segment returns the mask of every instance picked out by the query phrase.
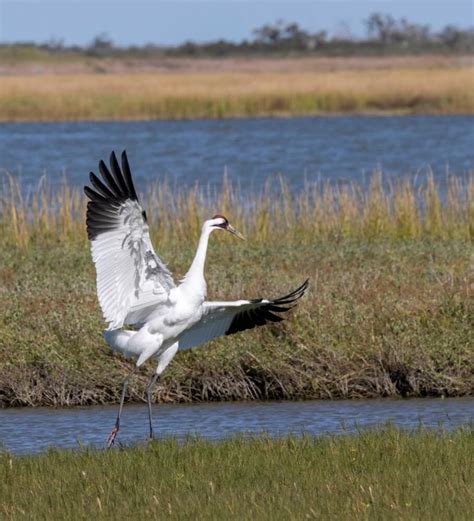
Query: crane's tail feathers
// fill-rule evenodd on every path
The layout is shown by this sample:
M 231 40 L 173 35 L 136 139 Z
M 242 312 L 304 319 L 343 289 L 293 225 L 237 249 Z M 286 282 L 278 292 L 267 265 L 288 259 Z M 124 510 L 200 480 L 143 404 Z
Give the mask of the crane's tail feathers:
M 135 357 L 141 355 L 141 350 L 133 349 L 129 340 L 137 333 L 136 331 L 124 330 L 114 329 L 116 330 L 106 330 L 103 332 L 103 336 L 108 345 L 115 351 L 119 352 L 127 357 Z

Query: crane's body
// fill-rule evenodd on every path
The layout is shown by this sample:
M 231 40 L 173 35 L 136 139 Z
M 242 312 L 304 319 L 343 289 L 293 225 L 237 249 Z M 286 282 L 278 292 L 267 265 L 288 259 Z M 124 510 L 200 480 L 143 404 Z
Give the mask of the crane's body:
M 207 288 L 204 276 L 204 269 L 209 237 L 214 230 L 225 230 L 242 239 L 242 235 L 232 227 L 224 216 L 218 215 L 204 222 L 195 257 L 185 277 L 177 286 L 169 270 L 155 252 L 150 239 L 146 214 L 140 205 L 133 183 L 126 153 L 122 152 L 121 169 L 113 151 L 110 157 L 110 172 L 102 160 L 99 164 L 102 181 L 91 172 L 90 181 L 94 188 L 84 187 L 89 200 L 87 214 L 87 230 L 97 274 L 97 286 L 98 298 L 108 327 L 104 332 L 104 338 L 111 348 L 125 355 L 137 358 L 136 366 L 123 383 L 121 401 L 116 422 L 108 441 L 108 447 L 113 444 L 117 433 L 128 381 L 135 371 L 151 358 L 158 358 L 158 365 L 147 387 L 147 398 L 149 413 L 150 438 L 153 434 L 151 415 L 151 392 L 153 385 L 178 351 L 196 347 L 219 336 L 232 334 L 271 322 L 282 321 L 279 313 L 290 310 L 288 306 L 301 297 L 307 289 L 308 281 L 289 294 L 274 300 L 260 299 L 219 302 L 206 301 Z M 128 325 L 134 326 L 134 330 L 121 328 Z

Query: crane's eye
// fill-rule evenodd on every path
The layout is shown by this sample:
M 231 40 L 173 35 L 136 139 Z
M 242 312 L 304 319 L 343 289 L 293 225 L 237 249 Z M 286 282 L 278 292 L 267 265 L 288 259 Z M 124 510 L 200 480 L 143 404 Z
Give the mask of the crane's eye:
M 223 229 L 227 228 L 228 224 L 228 222 L 226 219 L 224 222 L 215 224 L 214 223 L 213 227 L 223 228 Z

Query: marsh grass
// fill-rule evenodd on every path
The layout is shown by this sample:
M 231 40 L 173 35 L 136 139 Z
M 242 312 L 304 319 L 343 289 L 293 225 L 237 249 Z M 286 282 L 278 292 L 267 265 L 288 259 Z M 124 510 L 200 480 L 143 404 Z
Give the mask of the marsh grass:
M 221 189 L 217 191 L 197 185 L 188 190 L 178 189 L 165 182 L 150 185 L 142 199 L 152 224 L 152 232 L 161 244 L 192 240 L 199 232 L 203 221 L 218 211 L 232 217 L 232 221 L 254 241 L 289 241 L 307 244 L 324 239 L 451 239 L 472 240 L 474 236 L 474 176 L 463 178 L 448 177 L 446 194 L 442 196 L 431 172 L 422 179 L 409 178 L 393 181 L 385 178 L 381 172 L 374 172 L 367 189 L 357 183 L 331 184 L 327 182 L 307 183 L 300 193 L 293 194 L 282 177 L 269 180 L 260 192 L 250 196 L 234 186 L 224 177 Z M 26 192 L 13 176 L 7 174 L 3 179 L 3 188 L 0 194 L 0 245 L 25 247 L 36 242 L 43 244 L 50 242 L 85 244 L 87 240 L 85 230 L 86 199 L 80 190 L 62 182 L 58 189 L 52 190 L 43 176 L 34 190 Z
M 474 509 L 473 487 L 474 483 L 474 439 L 472 427 L 452 433 L 420 430 L 410 433 L 387 427 L 382 430 L 330 437 L 288 437 L 276 440 L 265 436 L 250 438 L 240 437 L 214 442 L 191 438 L 182 443 L 169 439 L 152 442 L 147 448 L 138 446 L 105 452 L 89 449 L 70 451 L 52 450 L 42 455 L 17 457 L 0 453 L 0 517 L 5 520 L 28 519 L 132 519 L 282 519 L 407 519 L 414 520 L 437 519 L 470 520 Z
M 279 296 L 310 278 L 310 290 L 285 322 L 213 341 L 205 348 L 178 354 L 155 390 L 156 401 L 186 401 L 371 397 L 386 396 L 465 395 L 474 393 L 474 372 L 472 352 L 474 315 L 472 278 L 473 180 L 450 179 L 447 193 L 443 198 L 431 175 L 417 189 L 410 180 L 391 185 L 376 173 L 367 191 L 358 185 L 309 185 L 300 194 L 292 195 L 282 180 L 278 192 L 268 187 L 255 196 L 247 197 L 225 180 L 220 192 L 197 187 L 178 194 L 165 184 L 150 186 L 144 198 L 156 249 L 179 280 L 191 264 L 202 221 L 217 212 L 224 213 L 249 239 L 244 243 L 222 235 L 213 237 L 206 268 L 210 300 Z M 6 177 L 0 203 L 0 405 L 75 405 L 118 401 L 120 384 L 132 364 L 109 350 L 100 335 L 104 325 L 97 302 L 94 270 L 85 233 L 85 200 L 79 192 L 65 184 L 53 191 L 43 179 L 37 191 L 28 194 L 12 177 Z M 130 384 L 128 400 L 142 400 L 150 365 Z
M 324 113 L 359 113 L 384 111 L 393 113 L 474 114 L 474 78 L 472 66 L 424 66 L 420 64 L 419 68 L 399 67 L 337 70 L 268 72 L 189 72 L 92 74 L 46 74 L 39 76 L 4 76 L 0 85 L 0 121 L 116 120 L 127 119 L 176 119 L 246 117 L 269 115 L 298 115 Z

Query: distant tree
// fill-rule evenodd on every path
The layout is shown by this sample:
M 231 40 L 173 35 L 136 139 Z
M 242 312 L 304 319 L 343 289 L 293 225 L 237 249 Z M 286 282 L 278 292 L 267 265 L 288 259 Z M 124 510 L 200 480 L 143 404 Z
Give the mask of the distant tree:
M 64 39 L 58 38 L 51 38 L 47 43 L 42 46 L 44 48 L 51 51 L 56 52 L 60 52 L 64 51 L 65 47 L 64 43 Z
M 433 39 L 428 25 L 422 25 L 409 22 L 404 18 L 397 20 L 388 14 L 373 13 L 366 21 L 366 25 L 369 39 L 371 38 L 385 45 L 402 43 L 407 44 L 412 44 L 428 42 Z
M 470 51 L 474 50 L 474 28 L 471 28 L 463 30 L 451 25 L 448 25 L 440 32 L 438 36 L 441 42 L 446 46 L 451 49 L 455 49 L 465 51 Z
M 344 55 L 420 53 L 443 51 L 453 53 L 474 54 L 474 28 L 460 28 L 449 24 L 436 34 L 426 25 L 410 22 L 405 18 L 395 19 L 392 15 L 375 12 L 364 21 L 367 31 L 367 38 L 353 38 L 348 25 L 341 23 L 338 29 L 330 38 L 325 31 L 313 32 L 303 29 L 295 22 L 285 22 L 281 20 L 258 27 L 253 32 L 253 38 L 239 42 L 220 40 L 199 43 L 187 41 L 177 46 L 164 46 L 152 43 L 143 45 L 115 46 L 112 40 L 104 33 L 97 35 L 87 46 L 66 45 L 62 39 L 52 39 L 45 43 L 21 42 L 14 44 L 0 44 L 0 50 L 5 49 L 10 53 L 35 51 L 32 55 L 58 54 L 99 57 L 112 56 L 118 58 L 156 58 L 162 56 L 218 56 L 249 55 L 265 53 L 316 53 L 329 56 Z
M 279 41 L 282 37 L 283 31 L 283 21 L 279 20 L 274 24 L 266 24 L 261 27 L 254 29 L 253 32 L 255 39 L 258 43 L 269 44 L 274 44 Z
M 284 26 L 283 33 L 284 40 L 286 41 L 288 47 L 295 50 L 305 50 L 311 48 L 312 45 L 311 36 L 308 32 L 300 28 L 297 23 L 290 23 Z
M 96 36 L 91 43 L 87 48 L 87 53 L 93 56 L 103 56 L 111 54 L 114 50 L 114 46 L 113 41 L 104 33 L 100 33 L 102 34 Z
M 326 40 L 326 32 L 322 31 L 311 35 L 308 31 L 304 30 L 295 22 L 286 23 L 279 19 L 275 24 L 267 24 L 254 30 L 253 33 L 255 37 L 254 44 L 258 46 L 265 46 L 270 50 L 300 50 L 302 51 L 314 48 Z
M 193 56 L 197 55 L 199 50 L 199 46 L 195 43 L 189 40 L 180 46 L 184 54 L 189 54 L 187 55 Z
M 430 27 L 429 25 L 422 25 L 408 22 L 405 18 L 402 18 L 399 23 L 399 39 L 404 42 L 411 43 L 429 42 L 432 38 Z
M 396 22 L 394 18 L 390 15 L 386 15 L 379 13 L 373 13 L 365 22 L 367 29 L 369 38 L 372 38 L 379 41 L 384 44 L 388 44 L 391 40 L 396 26 Z
M 462 31 L 456 27 L 451 25 L 448 25 L 443 29 L 439 35 L 439 37 L 443 44 L 447 45 L 446 46 L 454 48 L 458 45 L 462 38 Z

